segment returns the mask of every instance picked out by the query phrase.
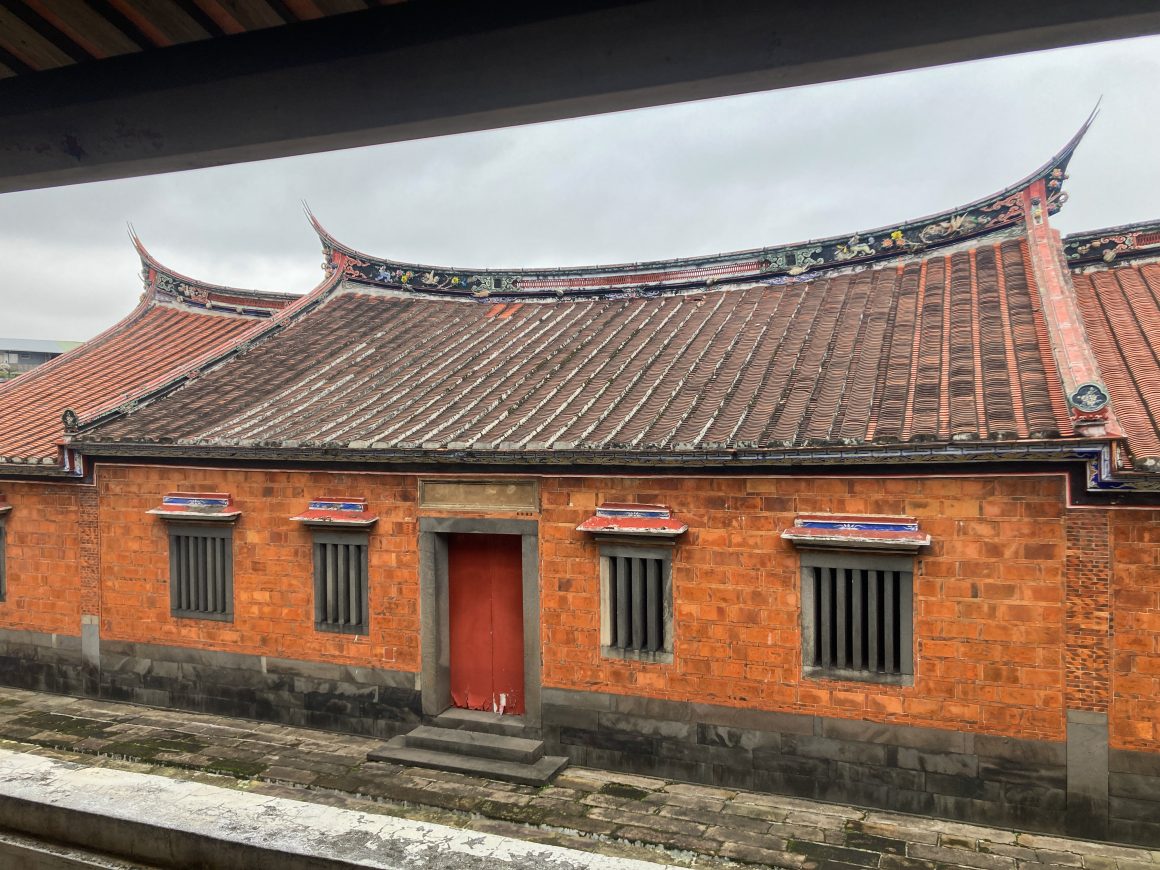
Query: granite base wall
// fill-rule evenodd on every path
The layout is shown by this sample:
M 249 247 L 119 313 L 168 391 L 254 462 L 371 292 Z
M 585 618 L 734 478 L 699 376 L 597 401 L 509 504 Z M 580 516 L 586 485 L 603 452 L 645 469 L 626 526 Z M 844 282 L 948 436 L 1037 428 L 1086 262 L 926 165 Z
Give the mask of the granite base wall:
M 409 673 L 167 646 L 100 640 L 99 669 L 82 655 L 82 638 L 0 628 L 0 684 L 36 691 L 91 697 L 387 738 L 414 728 L 421 720 L 421 703 L 415 674 Z
M 1109 837 L 1114 840 L 1142 844 L 1160 848 L 1160 754 L 1113 749 L 1109 753 Z
M 82 662 L 80 637 L 23 630 L 0 629 L 0 683 L 28 690 L 64 694 L 79 695 L 84 693 L 85 681 L 85 670 Z
M 421 702 L 415 674 L 402 672 L 158 645 L 101 640 L 100 698 L 230 716 L 379 737 L 390 737 L 416 726 L 421 719 Z
M 1044 832 L 1065 833 L 1067 794 L 1066 744 L 802 715 L 746 710 L 703 704 L 686 704 L 610 694 L 544 689 L 543 734 L 551 753 L 567 755 L 577 764 L 729 787 L 734 787 Z

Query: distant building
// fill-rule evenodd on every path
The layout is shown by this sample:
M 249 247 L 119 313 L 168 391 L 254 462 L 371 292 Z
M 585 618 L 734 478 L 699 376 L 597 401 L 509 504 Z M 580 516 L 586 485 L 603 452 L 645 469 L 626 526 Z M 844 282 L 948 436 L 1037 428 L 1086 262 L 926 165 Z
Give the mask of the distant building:
M 80 345 L 80 342 L 11 338 L 0 338 L 0 380 L 11 378 L 28 371 Z

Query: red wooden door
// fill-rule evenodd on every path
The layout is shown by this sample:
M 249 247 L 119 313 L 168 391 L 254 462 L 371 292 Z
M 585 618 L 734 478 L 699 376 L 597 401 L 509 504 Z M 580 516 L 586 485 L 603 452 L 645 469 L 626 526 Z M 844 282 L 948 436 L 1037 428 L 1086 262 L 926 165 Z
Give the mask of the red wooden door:
M 448 543 L 450 642 L 450 676 L 452 700 L 456 707 L 520 714 L 524 712 L 524 662 L 521 537 L 512 535 L 451 534 Z

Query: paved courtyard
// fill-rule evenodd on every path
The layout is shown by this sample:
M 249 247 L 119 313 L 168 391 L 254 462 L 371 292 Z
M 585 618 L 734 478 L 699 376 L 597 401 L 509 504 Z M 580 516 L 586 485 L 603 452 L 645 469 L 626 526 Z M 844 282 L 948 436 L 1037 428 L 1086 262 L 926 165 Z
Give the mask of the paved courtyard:
M 954 867 L 976 870 L 1039 870 L 1048 866 L 1097 870 L 1160 870 L 1160 851 L 1005 830 L 758 793 L 745 792 L 572 767 L 545 788 L 514 785 L 453 774 L 364 761 L 368 750 L 381 744 L 381 740 L 220 717 L 0 688 L 0 746 L 93 767 L 106 767 L 228 787 L 252 793 L 422 821 L 613 856 L 679 866 L 726 867 L 741 864 L 795 868 L 877 868 L 907 870 Z

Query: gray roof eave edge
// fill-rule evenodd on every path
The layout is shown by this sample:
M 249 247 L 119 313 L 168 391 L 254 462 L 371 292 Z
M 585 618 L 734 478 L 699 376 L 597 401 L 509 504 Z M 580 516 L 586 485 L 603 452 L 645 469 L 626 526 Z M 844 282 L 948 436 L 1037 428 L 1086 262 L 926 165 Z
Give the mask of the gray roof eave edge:
M 338 447 L 294 448 L 169 444 L 141 442 L 74 442 L 72 448 L 89 457 L 218 459 L 269 462 L 352 462 L 379 465 L 409 464 L 520 465 L 524 464 L 671 467 L 755 465 L 759 466 L 900 464 L 904 465 L 1044 461 L 1088 461 L 1106 449 L 1113 439 L 1058 439 L 1032 442 L 976 443 L 969 445 L 886 445 L 840 448 L 720 449 L 668 451 L 582 450 L 500 451 L 496 450 L 352 449 Z
M 67 471 L 59 464 L 6 463 L 0 463 L 0 480 L 25 479 L 50 479 L 58 481 L 79 481 L 81 478 L 74 474 Z

